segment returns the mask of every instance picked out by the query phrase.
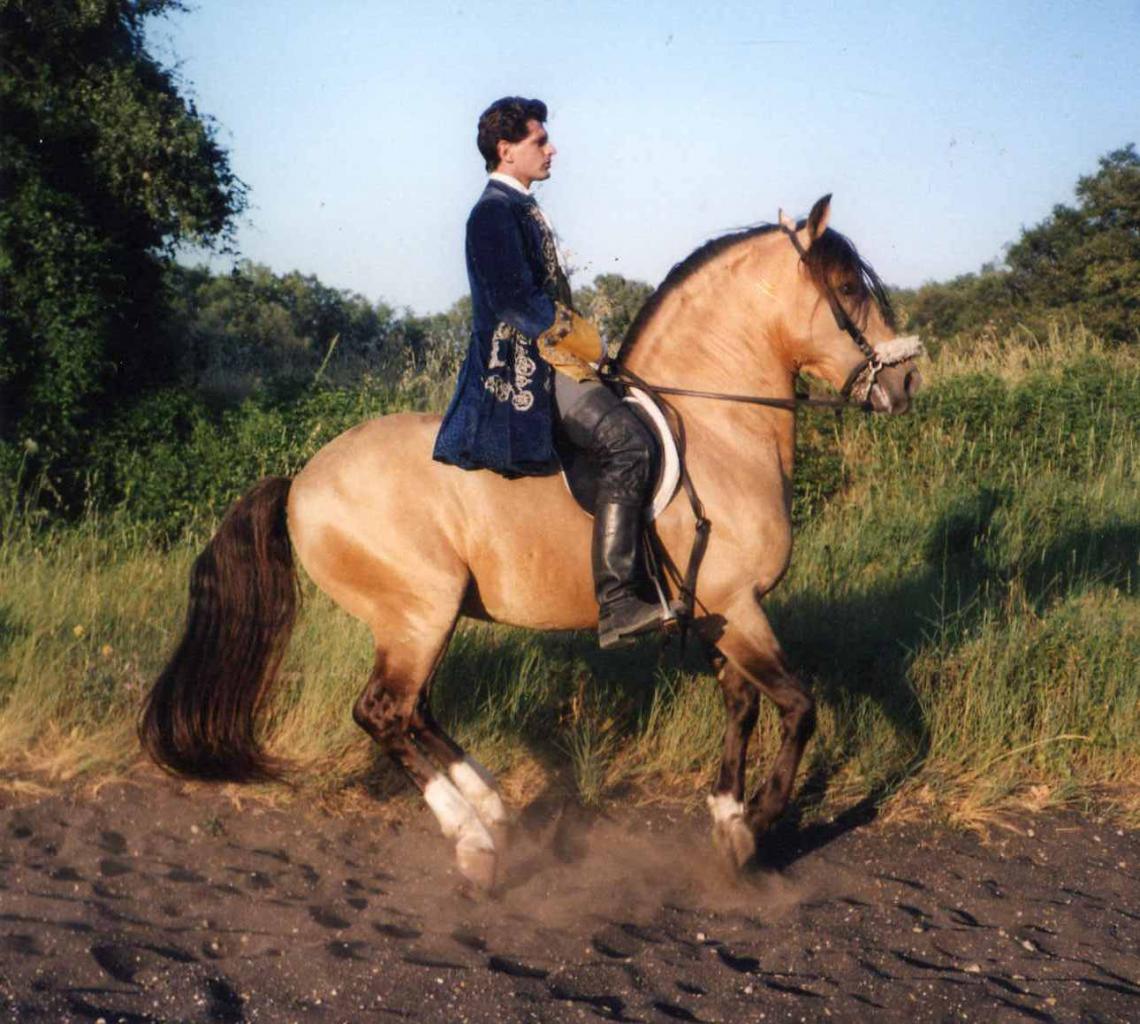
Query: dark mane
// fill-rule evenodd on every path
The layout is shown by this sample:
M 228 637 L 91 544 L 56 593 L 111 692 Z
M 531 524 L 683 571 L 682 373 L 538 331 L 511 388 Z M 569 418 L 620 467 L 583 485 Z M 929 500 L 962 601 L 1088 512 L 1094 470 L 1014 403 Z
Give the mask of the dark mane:
M 639 336 L 645 325 L 656 312 L 666 297 L 692 275 L 725 251 L 739 242 L 777 230 L 778 224 L 763 224 L 732 232 L 705 242 L 687 257 L 673 266 L 659 286 L 642 306 L 627 330 L 619 349 L 616 359 L 619 363 Z
M 887 325 L 894 328 L 894 314 L 886 288 L 872 267 L 860 257 L 853 243 L 843 235 L 829 228 L 812 244 L 805 261 L 810 277 L 817 286 L 836 288 L 844 284 L 856 285 L 854 296 L 844 297 L 852 318 L 864 324 L 870 301 L 875 301 Z M 704 243 L 683 260 L 672 267 L 662 282 L 641 307 L 622 340 L 616 359 L 620 362 L 639 337 L 645 326 L 668 296 L 691 276 L 727 250 L 737 244 L 778 229 L 779 225 L 766 223 L 731 232 Z M 801 229 L 806 222 L 801 221 L 796 228 Z

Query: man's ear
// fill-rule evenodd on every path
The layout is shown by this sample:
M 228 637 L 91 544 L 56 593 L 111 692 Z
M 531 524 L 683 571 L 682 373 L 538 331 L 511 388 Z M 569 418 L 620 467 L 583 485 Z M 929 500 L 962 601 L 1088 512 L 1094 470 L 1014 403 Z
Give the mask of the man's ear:
M 510 155 L 512 143 L 504 139 L 499 139 L 496 144 L 496 148 L 500 164 L 511 162 L 508 158 Z

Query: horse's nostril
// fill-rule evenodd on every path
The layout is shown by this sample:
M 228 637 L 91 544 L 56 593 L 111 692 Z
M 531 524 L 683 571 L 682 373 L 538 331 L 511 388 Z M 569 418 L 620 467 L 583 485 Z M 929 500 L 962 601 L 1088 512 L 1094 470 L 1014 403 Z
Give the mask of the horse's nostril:
M 911 370 L 907 372 L 904 381 L 904 391 L 908 398 L 914 397 L 919 391 L 922 385 L 922 380 L 921 373 L 917 370 Z

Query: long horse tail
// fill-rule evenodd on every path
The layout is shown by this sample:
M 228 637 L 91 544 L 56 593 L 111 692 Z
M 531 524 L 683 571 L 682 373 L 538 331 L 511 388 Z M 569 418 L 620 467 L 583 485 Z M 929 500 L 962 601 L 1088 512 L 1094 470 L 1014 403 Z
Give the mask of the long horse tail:
M 195 561 L 191 574 L 186 626 L 179 645 L 154 684 L 141 711 L 138 728 L 141 745 L 156 762 L 173 772 L 205 779 L 247 781 L 280 778 L 286 765 L 264 753 L 256 731 L 264 698 L 276 680 L 297 613 L 299 592 L 286 519 L 286 503 L 292 480 L 284 477 L 263 478 L 229 509 L 216 533 Z

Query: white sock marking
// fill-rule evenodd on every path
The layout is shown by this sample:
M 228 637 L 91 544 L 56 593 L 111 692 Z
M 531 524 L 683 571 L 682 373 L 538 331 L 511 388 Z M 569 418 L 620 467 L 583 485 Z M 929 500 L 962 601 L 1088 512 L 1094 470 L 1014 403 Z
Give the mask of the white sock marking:
M 468 756 L 462 761 L 453 763 L 449 769 L 450 776 L 461 794 L 474 808 L 479 818 L 485 825 L 498 825 L 506 823 L 507 817 L 504 805 L 495 785 L 493 778 L 478 762 Z
M 457 848 L 466 849 L 494 850 L 493 840 L 472 806 L 445 776 L 437 773 L 422 791 L 426 802 L 437 818 L 445 836 L 456 840 Z
M 729 793 L 720 793 L 714 796 L 710 794 L 707 799 L 708 805 L 715 824 L 728 822 L 734 819 L 743 819 L 744 813 L 744 805 Z

